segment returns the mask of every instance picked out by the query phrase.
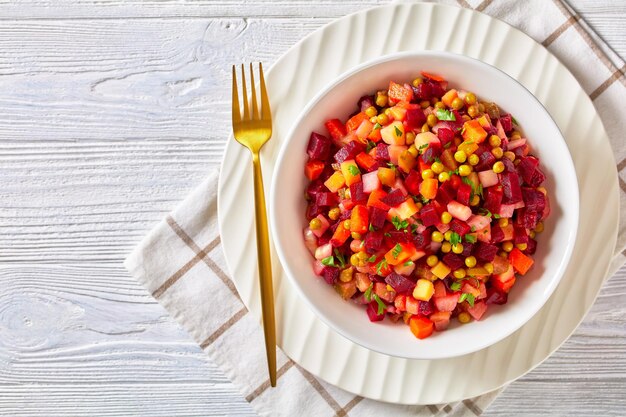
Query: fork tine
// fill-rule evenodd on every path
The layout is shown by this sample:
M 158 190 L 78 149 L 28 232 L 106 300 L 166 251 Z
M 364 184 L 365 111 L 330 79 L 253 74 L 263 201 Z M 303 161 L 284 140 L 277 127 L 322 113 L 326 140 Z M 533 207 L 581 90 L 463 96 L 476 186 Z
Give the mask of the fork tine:
M 243 104 L 244 108 L 243 119 L 245 120 L 249 120 L 249 110 L 247 94 L 246 80 L 244 68 L 244 66 L 242 63 L 241 68 L 242 77 L 243 99 Z
M 271 123 L 271 113 L 268 96 L 265 83 L 263 70 L 262 63 L 259 63 L 259 73 L 261 93 L 261 107 L 262 119 Z
M 256 94 L 256 90 L 254 78 L 254 72 L 252 63 L 250 63 L 250 67 L 251 89 L 252 92 L 251 97 L 251 101 L 252 99 L 251 108 L 252 106 L 251 113 L 251 118 L 254 119 L 260 119 L 258 111 L 257 101 Z
M 236 73 L 236 68 L 234 64 L 232 67 L 232 121 L 233 125 L 241 121 L 241 112 L 239 104 L 238 91 Z

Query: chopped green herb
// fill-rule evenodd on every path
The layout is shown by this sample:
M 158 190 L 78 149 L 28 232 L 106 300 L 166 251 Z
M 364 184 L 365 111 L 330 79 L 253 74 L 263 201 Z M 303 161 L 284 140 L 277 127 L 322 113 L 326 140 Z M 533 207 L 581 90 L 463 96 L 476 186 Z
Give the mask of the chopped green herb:
M 481 184 L 480 183 L 477 190 L 477 194 L 481 196 L 481 198 L 484 198 L 483 191 L 483 185 Z
M 517 120 L 511 115 L 512 122 L 516 125 L 520 126 L 519 125 L 519 124 Z
M 380 123 L 376 123 L 373 128 L 373 130 L 377 130 L 382 128 L 382 125 Z
M 419 225 L 417 224 L 412 224 L 411 227 L 411 231 L 412 233 L 416 233 L 418 229 Z
M 465 241 L 469 243 L 475 243 L 477 239 L 476 238 L 474 235 L 467 234 L 466 236 L 465 234 Z
M 478 212 L 479 212 L 479 214 L 483 215 L 489 218 L 493 217 L 492 216 L 492 214 L 488 209 L 484 208 L 480 208 Z
M 455 281 L 450 285 L 450 289 L 454 291 L 459 291 L 461 288 L 461 283 L 457 281 Z
M 463 293 L 459 299 L 459 303 L 464 302 L 462 301 L 467 301 L 470 306 L 473 307 L 474 307 L 474 303 L 475 299 L 474 295 L 467 293 Z
M 422 203 L 425 204 L 427 204 L 430 200 L 421 195 L 420 195 Z
M 372 149 L 376 147 L 376 145 L 373 141 L 369 140 L 368 140 L 366 148 L 366 152 L 369 153 Z
M 344 268 L 346 264 L 344 255 L 341 253 L 336 249 L 334 251 L 336 257 L 339 262 L 340 266 L 340 268 Z
M 436 115 L 439 120 L 448 121 L 456 121 L 456 118 L 453 112 L 449 110 L 445 109 L 437 109 L 436 111 Z
M 371 295 L 373 287 L 373 281 L 368 288 L 366 290 L 364 294 L 364 296 L 367 301 L 371 301 Z
M 376 255 L 374 255 L 370 256 L 370 257 L 365 260 L 370 263 L 375 261 L 376 259 Z
M 426 148 L 430 145 L 428 143 L 424 143 L 426 144 L 420 145 L 418 149 L 421 150 Z
M 454 232 L 451 233 L 450 241 L 451 245 L 456 245 L 460 243 L 461 243 L 461 237 L 458 233 Z
M 450 140 L 449 142 L 448 142 L 444 145 L 444 149 L 447 149 L 451 147 L 452 143 Z
M 403 264 L 405 266 L 410 266 L 414 265 L 414 262 L 412 261 L 408 261 Z
M 495 214 L 494 212 L 493 216 L 495 219 L 499 219 L 502 217 L 498 214 Z
M 476 227 L 475 226 L 471 226 L 471 232 L 475 232 L 476 231 Z
M 387 166 L 392 169 L 395 170 L 396 168 L 396 166 L 392 163 L 387 163 Z
M 373 225 L 371 224 L 369 224 L 369 231 L 375 231 L 375 229 Z
M 441 159 L 440 161 L 439 157 L 435 157 L 434 160 L 436 162 L 441 163 Z
M 326 266 L 335 266 L 334 259 L 334 258 L 331 254 L 331 256 L 324 258 L 321 261 L 322 264 Z
M 407 220 L 400 220 L 400 218 L 396 216 L 395 215 L 392 219 L 392 223 L 396 229 L 397 230 L 399 230 L 407 228 L 409 224 Z
M 377 294 L 374 294 L 373 297 L 376 302 L 378 306 L 377 313 L 378 315 L 382 315 L 387 307 L 385 303 L 381 300 Z
M 376 266 L 376 271 L 378 275 L 382 275 L 381 274 L 382 269 L 387 267 L 388 265 L 386 259 L 382 259 Z
M 398 137 L 402 136 L 402 131 L 396 126 L 394 126 L 395 131 L 395 135 Z
M 360 172 L 359 168 L 355 165 L 349 165 L 348 168 L 349 173 L 353 176 L 356 176 L 360 174 Z
M 394 259 L 397 259 L 399 255 L 402 250 L 402 247 L 398 242 L 394 247 L 392 251 L 392 256 L 393 254 Z

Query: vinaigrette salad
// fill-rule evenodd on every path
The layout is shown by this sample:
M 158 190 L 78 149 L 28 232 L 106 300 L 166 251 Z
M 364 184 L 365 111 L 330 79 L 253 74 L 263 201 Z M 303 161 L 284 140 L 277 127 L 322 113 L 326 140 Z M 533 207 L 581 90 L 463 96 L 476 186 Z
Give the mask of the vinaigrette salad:
M 422 339 L 447 328 L 452 318 L 464 323 L 481 319 L 491 304 L 504 304 L 517 279 L 532 267 L 537 243 L 534 237 L 543 231 L 543 221 L 551 213 L 544 182 L 545 176 L 514 118 L 502 112 L 496 103 L 479 100 L 474 93 L 449 87 L 446 80 L 436 75 L 423 72 L 410 83 L 390 82 L 388 89 L 360 98 L 356 111 L 345 123 L 337 118 L 325 121 L 326 135 L 312 132 L 307 148 L 308 160 L 303 170 L 309 182 L 304 195 L 308 203 L 305 215 L 309 224 L 304 231 L 304 242 L 314 258 L 313 270 L 344 299 L 364 305 L 370 321 L 403 320 L 417 338 Z

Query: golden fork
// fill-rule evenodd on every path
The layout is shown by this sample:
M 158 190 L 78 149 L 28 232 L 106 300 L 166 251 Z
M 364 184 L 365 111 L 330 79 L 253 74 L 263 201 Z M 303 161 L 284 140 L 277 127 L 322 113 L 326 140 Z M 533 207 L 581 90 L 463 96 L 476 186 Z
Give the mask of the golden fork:
M 262 64 L 259 62 L 259 71 L 261 95 L 261 106 L 260 113 L 257 104 L 253 67 L 251 62 L 250 67 L 251 91 L 251 112 L 248 104 L 244 66 L 241 66 L 243 97 L 243 118 L 240 110 L 235 66 L 232 67 L 232 121 L 234 136 L 237 141 L 251 151 L 253 163 L 257 251 L 259 270 L 263 325 L 265 340 L 267 360 L 271 386 L 276 387 L 276 339 L 273 290 L 268 230 L 266 214 L 265 199 L 259 151 L 266 142 L 270 139 L 272 132 L 271 112 L 263 74 Z

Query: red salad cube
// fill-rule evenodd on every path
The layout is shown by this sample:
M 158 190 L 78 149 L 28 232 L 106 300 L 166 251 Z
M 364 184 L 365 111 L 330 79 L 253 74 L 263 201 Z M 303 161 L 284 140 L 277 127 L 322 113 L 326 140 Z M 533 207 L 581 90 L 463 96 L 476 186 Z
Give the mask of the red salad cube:
M 329 156 L 332 143 L 328 138 L 316 132 L 312 132 L 308 143 L 307 150 L 310 159 L 322 160 L 326 160 Z

